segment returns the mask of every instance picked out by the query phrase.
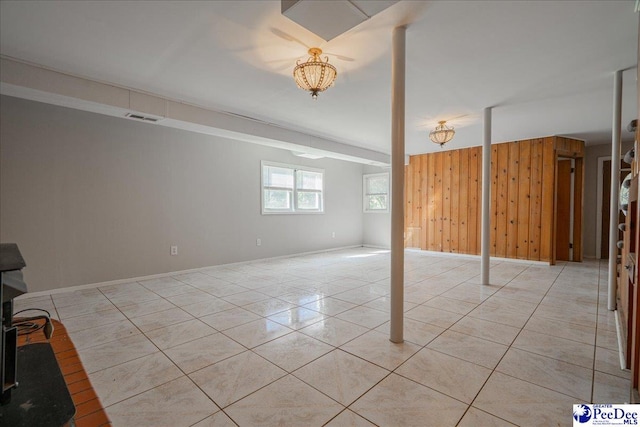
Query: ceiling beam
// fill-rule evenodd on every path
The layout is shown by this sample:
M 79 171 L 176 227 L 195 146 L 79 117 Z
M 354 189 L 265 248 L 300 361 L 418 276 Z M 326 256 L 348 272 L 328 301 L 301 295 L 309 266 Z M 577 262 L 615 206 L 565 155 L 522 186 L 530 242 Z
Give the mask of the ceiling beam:
M 0 94 L 22 98 L 131 120 L 136 120 L 125 116 L 130 113 L 147 118 L 146 123 L 170 127 L 304 153 L 371 165 L 386 166 L 390 163 L 389 155 L 371 150 L 288 129 L 274 124 L 227 112 L 208 109 L 163 97 L 67 74 L 3 57 L 0 61 Z

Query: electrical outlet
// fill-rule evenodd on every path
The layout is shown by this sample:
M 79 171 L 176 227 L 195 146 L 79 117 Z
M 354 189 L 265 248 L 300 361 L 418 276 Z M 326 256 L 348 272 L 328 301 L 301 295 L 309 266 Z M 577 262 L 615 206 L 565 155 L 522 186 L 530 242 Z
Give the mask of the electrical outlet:
M 261 246 L 261 240 L 259 237 L 256 241 L 256 246 Z
M 173 256 L 178 255 L 178 247 L 176 246 L 171 246 L 170 249 L 170 254 Z
M 332 232 L 332 238 L 335 238 L 336 237 L 336 233 L 334 232 Z

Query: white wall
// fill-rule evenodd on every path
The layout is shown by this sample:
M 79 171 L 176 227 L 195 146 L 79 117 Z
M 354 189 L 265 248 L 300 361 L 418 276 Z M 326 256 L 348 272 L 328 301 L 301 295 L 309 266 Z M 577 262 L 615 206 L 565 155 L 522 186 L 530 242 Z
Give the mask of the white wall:
M 0 101 L 0 242 L 17 242 L 26 261 L 25 278 L 31 292 L 241 261 L 354 245 L 363 244 L 362 183 L 362 165 L 331 159 L 312 160 L 294 157 L 287 151 L 85 112 L 3 96 Z M 325 215 L 260 215 L 260 163 L 261 159 L 325 169 Z M 170 245 L 179 246 L 179 256 L 169 256 Z M 262 246 L 256 247 L 256 238 L 261 238 Z

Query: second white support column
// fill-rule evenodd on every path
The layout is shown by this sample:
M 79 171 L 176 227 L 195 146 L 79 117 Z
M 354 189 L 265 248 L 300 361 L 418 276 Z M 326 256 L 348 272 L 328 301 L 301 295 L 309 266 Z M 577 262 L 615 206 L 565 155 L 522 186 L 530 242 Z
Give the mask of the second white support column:
M 404 292 L 404 184 L 405 134 L 405 51 L 406 27 L 398 27 L 393 30 L 392 49 L 392 82 L 391 105 L 392 114 L 391 169 L 391 273 L 390 306 L 390 341 L 397 343 L 403 343 L 403 320 L 404 312 L 403 308 Z

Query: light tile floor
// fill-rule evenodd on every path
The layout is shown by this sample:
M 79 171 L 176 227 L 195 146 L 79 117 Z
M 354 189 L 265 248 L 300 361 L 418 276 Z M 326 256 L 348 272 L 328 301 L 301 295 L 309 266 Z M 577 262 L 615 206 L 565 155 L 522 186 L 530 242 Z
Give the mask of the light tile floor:
M 437 256 L 407 250 L 405 257 L 405 343 L 396 345 L 389 341 L 389 253 L 379 250 L 360 248 L 305 256 L 212 267 L 170 277 L 16 300 L 16 310 L 32 306 L 45 308 L 66 325 L 99 397 L 115 426 L 399 426 L 572 425 L 572 403 L 622 403 L 628 401 L 630 372 L 620 370 L 614 315 L 606 309 L 606 263 L 589 261 L 551 266 L 503 261 L 491 263 L 492 285 L 479 285 L 479 261 L 470 258 Z

